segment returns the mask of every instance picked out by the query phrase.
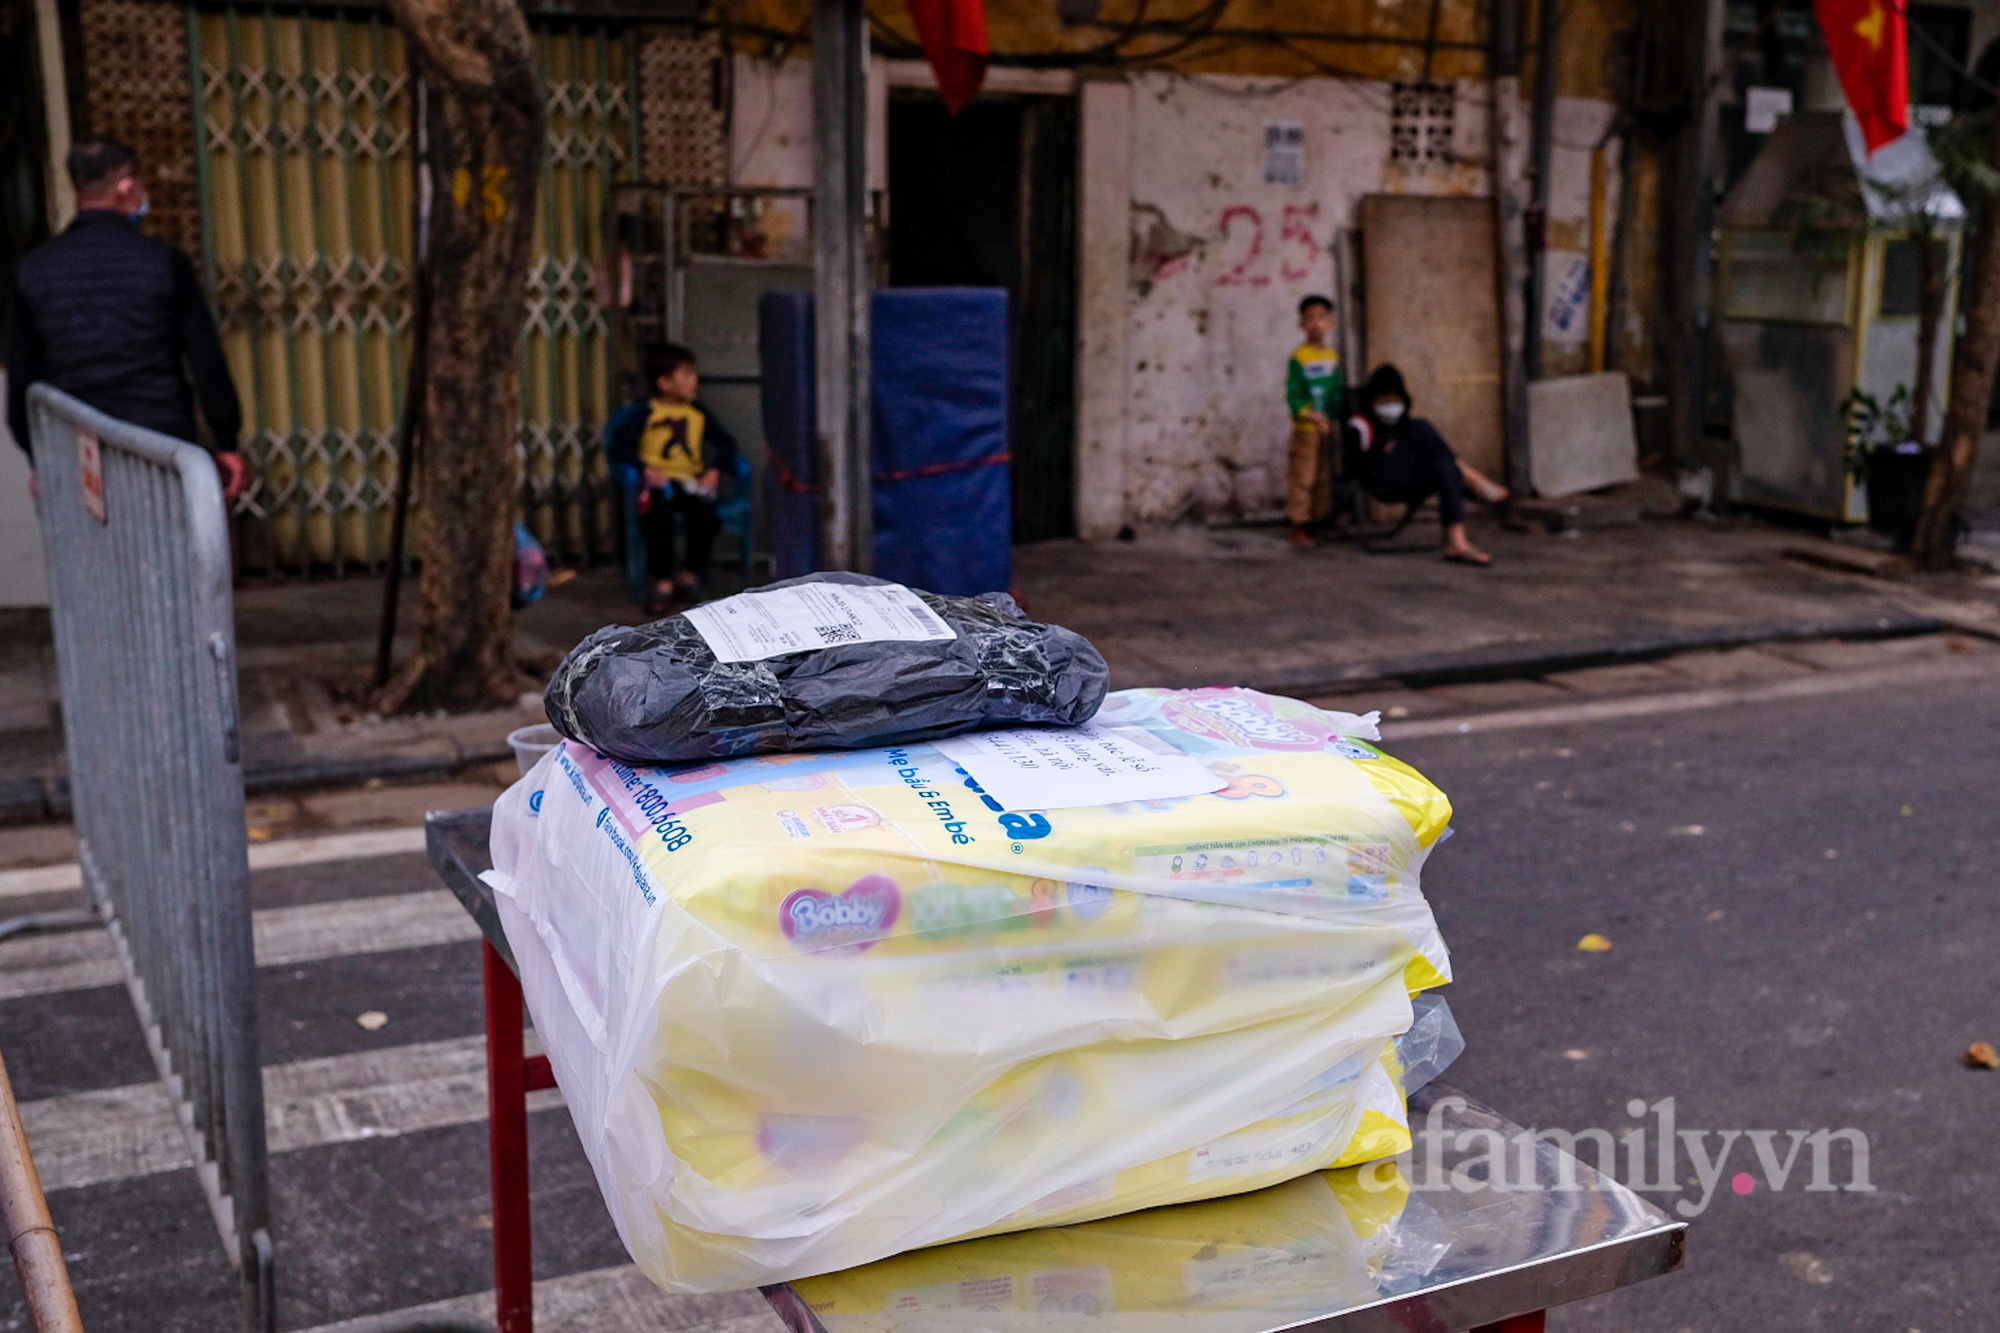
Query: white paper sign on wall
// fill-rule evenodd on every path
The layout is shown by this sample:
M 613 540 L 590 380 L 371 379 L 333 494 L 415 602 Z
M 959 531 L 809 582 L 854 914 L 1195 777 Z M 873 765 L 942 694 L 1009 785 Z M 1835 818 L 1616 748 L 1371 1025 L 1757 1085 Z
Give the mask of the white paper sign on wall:
M 1263 178 L 1265 184 L 1296 186 L 1304 183 L 1304 125 L 1295 121 L 1267 121 L 1264 128 L 1264 147 Z
M 1745 108 L 1745 128 L 1749 133 L 1764 134 L 1772 132 L 1781 118 L 1793 113 L 1793 92 L 1787 88 L 1754 86 L 1746 89 Z
M 1589 332 L 1590 275 L 1588 257 L 1580 252 L 1550 249 L 1546 254 L 1546 280 L 1543 328 L 1545 342 L 1562 347 L 1579 347 L 1587 341 Z

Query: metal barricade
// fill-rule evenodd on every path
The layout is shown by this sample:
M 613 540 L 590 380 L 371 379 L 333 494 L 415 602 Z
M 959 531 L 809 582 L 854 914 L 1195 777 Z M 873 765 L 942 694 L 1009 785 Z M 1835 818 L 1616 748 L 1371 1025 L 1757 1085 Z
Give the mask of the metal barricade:
M 107 924 L 154 1061 L 189 1140 L 224 1247 L 243 1280 L 248 1327 L 276 1329 L 251 912 L 238 721 L 229 536 L 217 470 L 207 452 L 109 417 L 44 384 L 30 389 L 31 430 L 49 579 L 74 817 L 84 882 Z

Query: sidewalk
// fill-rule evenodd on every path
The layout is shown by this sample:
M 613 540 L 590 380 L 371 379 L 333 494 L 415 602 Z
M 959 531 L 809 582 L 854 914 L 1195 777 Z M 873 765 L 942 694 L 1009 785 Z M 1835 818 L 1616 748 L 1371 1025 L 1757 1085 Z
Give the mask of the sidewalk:
M 1648 519 L 1620 526 L 1552 534 L 1507 532 L 1475 520 L 1473 538 L 1495 556 L 1487 569 L 1445 564 L 1433 549 L 1369 555 L 1345 543 L 1294 551 L 1280 528 L 1184 529 L 1144 535 L 1129 543 L 1048 542 L 1017 552 L 1017 579 L 1035 617 L 1062 623 L 1092 639 L 1112 663 L 1114 686 L 1238 684 L 1278 692 L 1307 693 L 1378 680 L 1422 686 L 1528 675 L 1785 639 L 1884 636 L 1957 628 L 2000 634 L 2000 579 L 1972 575 L 1902 580 L 1872 578 L 1787 557 L 1791 547 L 1843 555 L 1849 548 L 1755 521 Z M 1421 518 L 1397 544 L 1432 540 L 1435 529 Z
M 240 707 L 247 786 L 251 793 L 445 775 L 481 765 L 514 763 L 505 736 L 516 727 L 545 721 L 538 692 L 529 692 L 512 708 L 472 714 L 381 718 L 368 711 L 382 594 L 380 578 L 248 583 L 236 589 Z M 56 666 L 45 612 L 0 611 L 0 825 L 68 815 Z M 530 670 L 546 676 L 575 642 L 602 625 L 639 618 L 622 577 L 608 571 L 579 577 L 519 614 L 517 652 Z M 397 661 L 408 655 L 416 592 L 413 582 L 405 585 Z
M 1017 583 L 1032 614 L 1085 633 L 1107 656 L 1116 686 L 1231 684 L 1306 695 L 1514 679 L 1772 641 L 1922 634 L 1952 628 L 2000 636 L 2000 577 L 1890 581 L 1805 563 L 1784 554 L 1805 542 L 1798 533 L 1756 522 L 1655 520 L 1556 535 L 1475 530 L 1497 561 L 1489 570 L 1444 564 L 1432 550 L 1370 556 L 1344 543 L 1295 552 L 1278 528 L 1186 529 L 1148 534 L 1131 543 L 1048 542 L 1017 551 Z M 247 783 L 253 793 L 438 776 L 511 761 L 506 732 L 543 719 L 537 694 L 496 713 L 380 719 L 365 710 L 381 595 L 379 579 L 249 584 L 236 592 Z M 67 814 L 55 669 L 45 614 L 0 611 L 0 824 Z M 632 623 L 638 615 L 618 574 L 599 570 L 558 587 L 519 617 L 519 654 L 534 672 L 546 674 L 581 637 L 607 623 Z M 1404 540 L 1428 540 L 1422 519 Z

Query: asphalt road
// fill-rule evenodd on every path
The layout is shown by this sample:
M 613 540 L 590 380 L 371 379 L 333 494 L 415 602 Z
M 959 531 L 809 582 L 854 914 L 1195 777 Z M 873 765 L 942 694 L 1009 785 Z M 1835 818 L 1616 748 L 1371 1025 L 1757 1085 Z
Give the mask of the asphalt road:
M 1678 1126 L 1714 1130 L 1856 1128 L 1867 1136 L 1872 1193 L 1806 1190 L 1809 1150 L 1776 1192 L 1747 1139 L 1734 1141 L 1721 1186 L 1693 1225 L 1688 1271 L 1555 1314 L 1551 1328 L 1599 1333 L 1989 1329 L 2000 1309 L 2000 1171 L 1990 1145 L 2000 1122 L 2000 1075 L 1958 1063 L 1969 1041 L 2000 1040 L 2000 816 L 2000 674 L 1989 682 L 1856 693 L 1573 726 L 1408 740 L 1393 745 L 1455 798 L 1457 835 L 1434 855 L 1424 881 L 1456 961 L 1451 997 L 1470 1044 L 1451 1080 L 1533 1128 L 1630 1130 L 1629 1100 L 1674 1098 Z M 325 921 L 326 955 L 262 970 L 264 1055 L 287 1120 L 272 1159 L 284 1324 L 290 1330 L 479 1291 L 491 1285 L 481 1096 L 477 1080 L 478 946 L 448 934 L 393 949 L 370 940 L 385 912 L 366 904 Z M 121 988 L 98 984 L 0 998 L 0 1039 L 22 1100 L 105 1128 L 44 1162 L 64 1182 L 50 1197 L 92 1333 L 194 1333 L 234 1326 L 231 1287 L 191 1173 L 118 1115 L 152 1073 Z M 534 1113 L 538 1277 L 581 1281 L 623 1259 L 562 1109 Z M 333 911 L 349 900 L 413 900 L 437 887 L 420 857 L 404 855 L 256 875 L 261 912 Z M 776 1328 L 751 1296 L 680 1305 L 665 1327 L 746 1333 Z M 0 1274 L 0 1333 L 28 1327 L 9 1274 Z M 650 1327 L 650 1322 L 575 1319 L 562 1329 Z M 1612 940 L 1609 953 L 1574 949 L 1589 931 Z M 1844 1148 L 1833 1155 L 1833 1181 L 1850 1176 Z M 1653 1194 L 1666 1207 L 1701 1191 Z
M 2000 1169 L 1992 1147 L 2000 1122 L 2000 1073 L 1959 1063 L 1970 1041 L 2000 1038 L 2000 683 L 1875 692 L 1557 729 L 1405 742 L 1395 748 L 1453 796 L 1457 836 L 1433 854 L 1424 882 L 1455 961 L 1451 999 L 1469 1046 L 1450 1078 L 1530 1127 L 1636 1129 L 1627 1103 L 1673 1097 L 1679 1126 L 1714 1130 L 1858 1128 L 1868 1137 L 1872 1193 L 1807 1191 L 1806 1148 L 1785 1189 L 1772 1192 L 1751 1141 L 1735 1141 L 1722 1186 L 1691 1228 L 1688 1270 L 1551 1316 L 1551 1329 L 1605 1333 L 1992 1329 L 2000 1319 Z M 1612 940 L 1609 953 L 1577 952 L 1577 939 L 1594 931 Z M 1848 1181 L 1846 1148 L 1834 1149 L 1830 1181 Z M 1755 1178 L 1746 1196 L 1727 1183 L 1740 1171 Z M 1664 1207 L 1701 1192 L 1652 1193 Z

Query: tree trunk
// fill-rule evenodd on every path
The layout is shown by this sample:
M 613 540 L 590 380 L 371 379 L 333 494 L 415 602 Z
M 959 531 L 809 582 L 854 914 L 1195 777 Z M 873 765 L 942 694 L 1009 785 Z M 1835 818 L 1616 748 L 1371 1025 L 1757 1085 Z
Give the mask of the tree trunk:
M 1976 252 L 1966 266 L 1970 284 L 1964 330 L 1958 343 L 1939 450 L 1931 471 L 1913 548 L 1919 568 L 1936 572 L 1956 566 L 1955 550 L 1968 497 L 1980 438 L 1993 397 L 1996 369 L 2000 367 L 2000 202 L 1989 201 L 1972 243 Z M 2000 168 L 2000 124 L 1990 134 L 1989 160 Z
M 389 0 L 427 85 L 421 111 L 426 151 L 420 170 L 429 199 L 430 329 L 423 440 L 423 502 L 418 513 L 417 550 L 421 563 L 416 653 L 384 693 L 384 709 L 414 706 L 467 710 L 509 705 L 527 683 L 515 662 L 511 600 L 519 477 L 519 354 L 544 124 L 533 44 L 518 0 Z
M 1910 438 L 1920 443 L 1927 442 L 1934 386 L 1935 354 L 1942 320 L 1946 280 L 1947 242 L 1927 225 L 1911 237 L 1917 260 L 1918 304 L 1917 354 L 1910 424 Z

